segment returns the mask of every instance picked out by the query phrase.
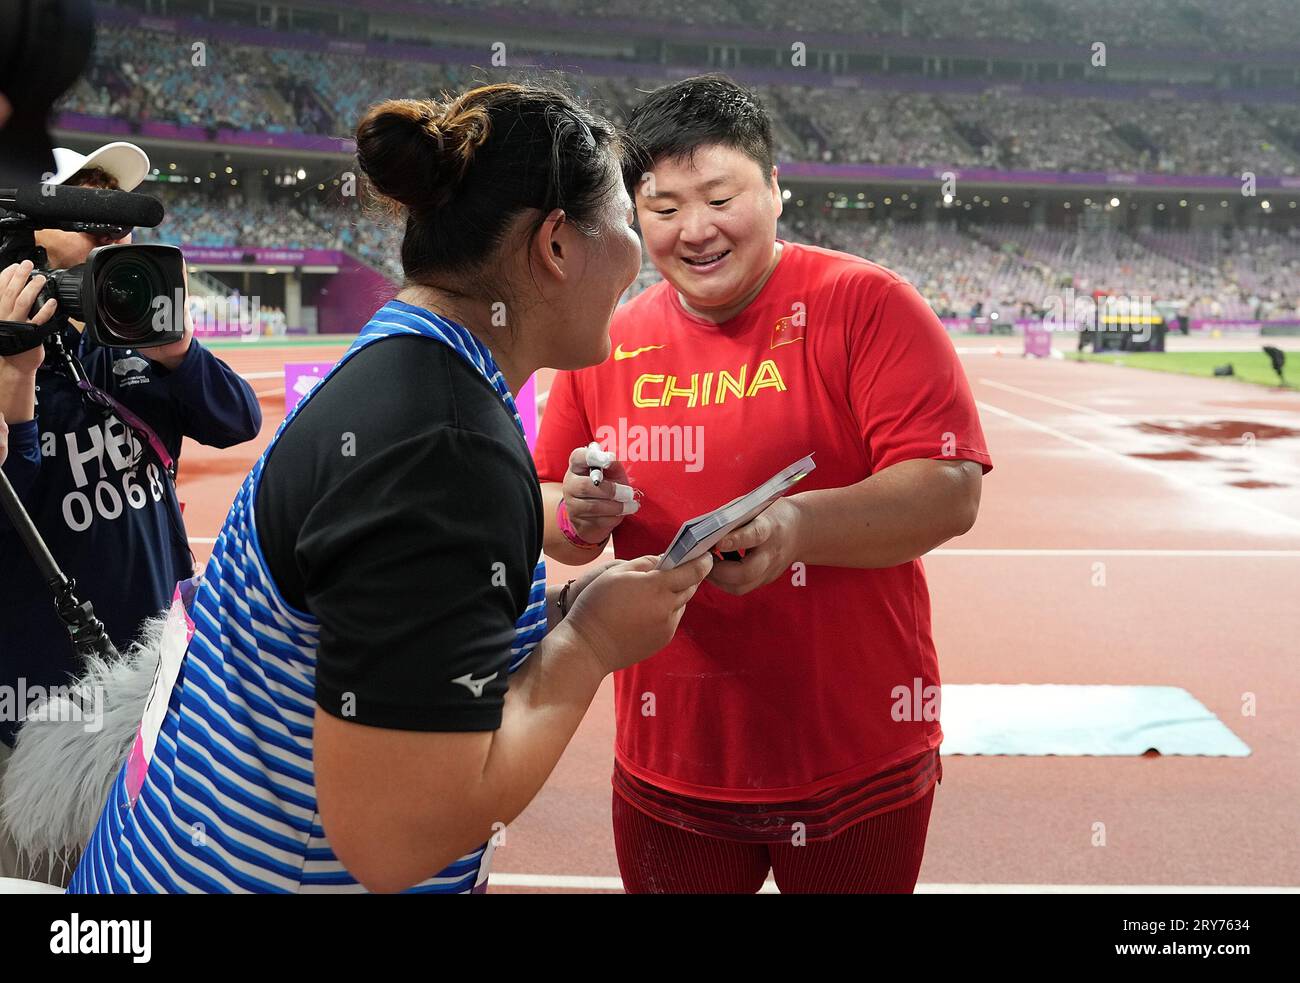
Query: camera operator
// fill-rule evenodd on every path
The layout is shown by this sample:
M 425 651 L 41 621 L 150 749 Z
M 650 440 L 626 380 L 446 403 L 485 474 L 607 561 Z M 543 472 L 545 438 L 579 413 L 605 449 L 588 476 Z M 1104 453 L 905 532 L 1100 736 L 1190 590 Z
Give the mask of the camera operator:
M 8 456 L 3 468 L 58 563 L 75 582 L 79 599 L 91 601 L 112 643 L 123 649 L 144 620 L 167 607 L 177 582 L 193 575 L 193 562 L 171 473 L 185 435 L 209 446 L 226 447 L 255 438 L 261 426 L 261 411 L 252 387 L 193 338 L 193 322 L 186 312 L 183 338 L 171 344 L 136 349 L 101 346 L 79 323 L 67 320 L 59 329 L 66 349 L 77 359 L 93 389 L 80 388 L 51 342 L 0 360 L 0 414 L 8 429 Z M 81 669 L 48 589 L 6 517 L 0 514 L 0 687 L 65 685 Z M 150 166 L 142 149 L 117 142 L 85 156 L 58 147 L 52 184 L 132 191 L 141 182 Z M 57 313 L 54 299 L 31 311 L 45 278 L 33 275 L 31 262 L 0 270 L 0 320 L 47 322 Z M 35 232 L 36 243 L 47 251 L 49 269 L 67 269 L 83 263 L 96 246 L 130 242 L 129 233 L 116 241 L 77 232 L 47 229 Z M 20 721 L 0 718 L 0 775 Z M 0 841 L 0 877 L 13 861 Z

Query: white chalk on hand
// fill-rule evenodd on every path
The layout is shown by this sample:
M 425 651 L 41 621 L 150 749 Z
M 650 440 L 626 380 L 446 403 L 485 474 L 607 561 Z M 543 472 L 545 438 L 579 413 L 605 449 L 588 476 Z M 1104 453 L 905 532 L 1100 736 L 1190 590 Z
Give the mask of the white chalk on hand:
M 616 455 L 610 452 L 603 451 L 598 442 L 591 442 L 586 449 L 586 463 L 589 468 L 606 468 L 616 460 Z
M 586 449 L 586 465 L 591 469 L 589 476 L 593 484 L 599 486 L 604 478 L 604 474 L 602 469 L 606 468 L 616 460 L 616 455 L 610 452 L 603 451 L 598 442 L 591 442 Z

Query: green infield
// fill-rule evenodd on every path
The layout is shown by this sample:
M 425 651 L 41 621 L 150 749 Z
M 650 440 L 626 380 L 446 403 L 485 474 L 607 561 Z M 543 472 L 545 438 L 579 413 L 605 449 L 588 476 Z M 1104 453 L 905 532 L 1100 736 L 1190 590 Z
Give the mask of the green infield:
M 1223 378 L 1273 387 L 1278 387 L 1278 378 L 1267 355 L 1262 350 L 1254 352 L 1225 351 L 1221 352 L 1180 352 L 1068 353 L 1067 358 L 1079 361 L 1093 361 L 1144 369 L 1210 378 L 1215 378 L 1213 368 L 1231 363 L 1234 371 L 1232 376 Z M 1300 352 L 1289 352 L 1284 371 L 1290 388 L 1300 388 Z
M 261 348 L 274 348 L 291 346 L 350 345 L 357 337 L 353 335 L 309 335 L 285 336 L 247 341 L 236 338 L 223 338 L 199 336 L 202 346 L 209 348 L 245 348 L 253 350 Z

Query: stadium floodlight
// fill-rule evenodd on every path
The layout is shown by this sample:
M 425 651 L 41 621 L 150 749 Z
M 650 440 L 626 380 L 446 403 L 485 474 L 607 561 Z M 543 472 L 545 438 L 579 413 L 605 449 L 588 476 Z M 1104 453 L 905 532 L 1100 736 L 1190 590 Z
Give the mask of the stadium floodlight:
M 1119 207 L 1121 201 L 1116 197 L 1112 197 L 1109 202 L 1111 207 Z

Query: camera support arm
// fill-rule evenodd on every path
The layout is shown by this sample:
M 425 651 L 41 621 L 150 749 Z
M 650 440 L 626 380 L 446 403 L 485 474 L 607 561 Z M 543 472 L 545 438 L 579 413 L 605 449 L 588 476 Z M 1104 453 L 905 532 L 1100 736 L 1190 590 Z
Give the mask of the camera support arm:
M 101 622 L 95 617 L 91 602 L 79 602 L 75 595 L 75 580 L 67 578 L 58 566 L 4 472 L 0 469 L 0 504 L 37 567 L 40 574 L 55 597 L 56 608 L 69 633 L 75 652 L 84 662 L 89 656 L 112 657 L 116 651 Z

